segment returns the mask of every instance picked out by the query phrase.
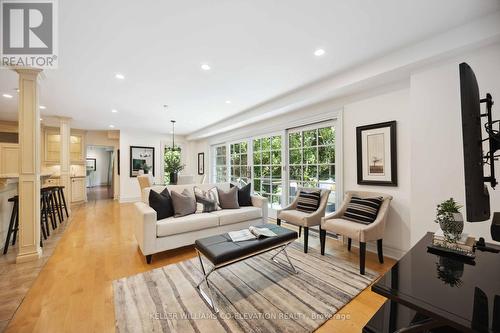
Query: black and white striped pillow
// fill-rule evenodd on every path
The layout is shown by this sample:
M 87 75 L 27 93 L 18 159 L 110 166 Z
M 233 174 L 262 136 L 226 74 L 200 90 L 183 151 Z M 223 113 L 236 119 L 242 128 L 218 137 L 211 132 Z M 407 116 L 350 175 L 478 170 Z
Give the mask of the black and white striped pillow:
M 347 208 L 344 213 L 343 218 L 355 222 L 365 224 L 369 224 L 375 221 L 376 217 L 377 219 L 378 212 L 382 203 L 383 199 L 382 197 L 370 198 L 361 198 L 353 196 L 347 206 Z
M 299 197 L 297 202 L 297 206 L 296 210 L 304 212 L 309 213 L 315 212 L 318 208 L 320 203 L 321 191 L 307 191 L 301 190 L 299 194 Z

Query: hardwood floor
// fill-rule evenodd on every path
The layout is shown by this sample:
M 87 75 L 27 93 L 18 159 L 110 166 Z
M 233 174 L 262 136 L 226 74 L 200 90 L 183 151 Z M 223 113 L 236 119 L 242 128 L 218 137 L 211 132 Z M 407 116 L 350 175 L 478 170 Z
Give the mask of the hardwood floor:
M 96 186 L 88 188 L 87 189 L 87 197 L 88 201 L 111 199 L 113 196 L 112 189 L 111 185 L 99 185 L 101 186 Z
M 8 252 L 0 257 L 0 333 L 4 330 L 12 318 L 38 276 L 54 251 L 65 230 L 72 220 L 65 218 L 65 221 L 60 225 L 58 221 L 58 228 L 54 231 L 50 226 L 50 235 L 47 240 L 43 240 L 43 254 L 41 258 L 35 261 L 18 264 L 16 262 L 17 250 L 17 246 L 9 246 Z M 3 239 L 1 244 L 3 249 L 5 239 Z
M 133 233 L 133 224 L 135 213 L 132 204 L 120 204 L 112 200 L 98 200 L 74 208 L 72 221 L 49 260 L 33 285 L 7 328 L 7 332 L 115 332 L 112 281 L 119 278 L 139 273 L 193 257 L 195 253 L 192 247 L 183 248 L 154 255 L 152 265 L 147 265 L 144 258 L 139 252 Z M 339 312 L 342 318 L 333 318 L 319 328 L 317 332 L 360 332 L 363 326 L 382 304 L 385 299 L 366 289 Z M 326 252 L 330 251 L 349 260 L 358 261 L 357 248 L 350 252 L 336 240 L 328 240 Z M 367 253 L 367 267 L 384 274 L 395 261 L 387 259 L 384 264 L 379 264 L 375 254 Z M 310 246 L 319 249 L 319 239 L 315 237 L 310 239 Z

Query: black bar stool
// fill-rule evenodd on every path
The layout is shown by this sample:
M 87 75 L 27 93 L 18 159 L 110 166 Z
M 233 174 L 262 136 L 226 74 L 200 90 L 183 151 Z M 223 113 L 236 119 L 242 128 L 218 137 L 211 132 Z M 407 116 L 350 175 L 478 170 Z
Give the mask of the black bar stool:
M 52 211 L 49 199 L 50 194 L 50 190 L 43 188 L 42 187 L 40 199 L 41 201 L 40 205 L 41 209 L 41 215 L 42 231 L 44 239 L 47 239 L 48 236 L 50 236 L 50 232 L 48 224 L 49 218 L 53 229 L 55 229 L 55 218 Z
M 60 210 L 63 221 L 64 219 L 63 208 L 64 210 L 68 219 L 69 217 L 66 202 L 63 189 L 66 187 L 62 186 L 58 185 L 60 186 L 52 186 L 57 189 L 56 190 L 58 199 L 58 209 Z
M 3 254 L 6 254 L 8 250 L 9 245 L 11 236 L 13 236 L 12 243 L 12 245 L 15 245 L 17 234 L 19 227 L 19 199 L 17 195 L 13 197 L 8 199 L 8 202 L 13 202 L 13 207 L 10 220 L 9 226 L 5 243 L 4 248 Z
M 60 195 L 58 195 L 59 190 L 59 186 L 49 186 L 42 188 L 45 190 L 49 192 L 48 196 L 50 207 L 55 218 L 57 216 L 59 223 L 63 223 L 64 216 L 62 210 L 62 205 L 60 202 Z M 56 225 L 57 227 L 57 222 Z

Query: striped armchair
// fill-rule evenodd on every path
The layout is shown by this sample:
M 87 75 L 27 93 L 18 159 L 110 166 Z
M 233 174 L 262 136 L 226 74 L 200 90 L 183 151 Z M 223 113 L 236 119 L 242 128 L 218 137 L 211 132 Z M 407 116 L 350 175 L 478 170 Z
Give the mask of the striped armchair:
M 348 241 L 348 249 L 350 252 L 352 239 L 359 242 L 360 270 L 360 274 L 364 275 L 365 269 L 366 242 L 371 241 L 377 241 L 377 250 L 380 263 L 383 263 L 382 241 L 384 234 L 387 216 L 392 196 L 383 193 L 359 191 L 346 191 L 345 200 L 339 209 L 335 212 L 322 218 L 321 223 L 320 235 L 321 247 L 321 254 L 324 255 L 325 249 L 326 233 L 327 231 L 347 237 Z M 373 222 L 369 223 L 360 223 L 344 218 L 348 205 L 353 196 L 364 199 L 382 197 L 382 203 Z
M 315 188 L 300 188 L 292 203 L 289 206 L 285 207 L 277 212 L 277 224 L 280 225 L 282 221 L 292 224 L 299 227 L 299 237 L 301 237 L 301 231 L 304 227 L 304 253 L 307 253 L 308 249 L 308 235 L 309 227 L 316 226 L 320 226 L 321 220 L 325 215 L 330 190 L 319 189 Z M 308 213 L 297 209 L 299 198 L 301 191 L 316 191 L 320 191 L 320 202 L 319 206 L 315 211 Z

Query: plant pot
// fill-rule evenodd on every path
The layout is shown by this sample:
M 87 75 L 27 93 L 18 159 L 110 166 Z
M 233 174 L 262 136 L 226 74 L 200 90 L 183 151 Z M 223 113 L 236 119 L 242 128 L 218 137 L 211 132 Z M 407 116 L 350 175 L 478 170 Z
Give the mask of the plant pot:
M 144 170 L 144 174 L 149 174 L 149 170 Z
M 444 234 L 446 241 L 452 243 L 456 243 L 460 238 L 463 231 L 464 225 L 463 217 L 461 213 L 453 213 L 451 218 L 447 220 L 440 221 L 440 227 Z
M 171 172 L 170 175 L 170 184 L 176 185 L 178 180 L 178 173 Z

